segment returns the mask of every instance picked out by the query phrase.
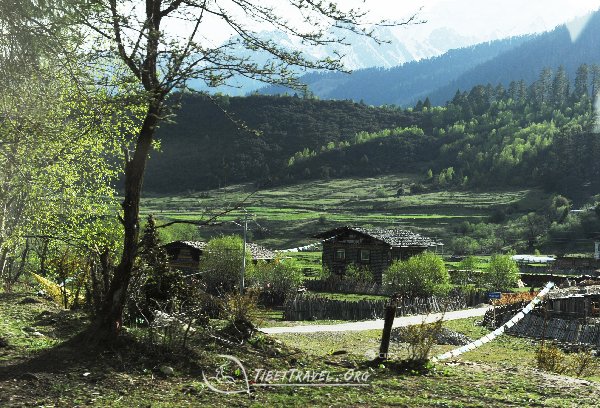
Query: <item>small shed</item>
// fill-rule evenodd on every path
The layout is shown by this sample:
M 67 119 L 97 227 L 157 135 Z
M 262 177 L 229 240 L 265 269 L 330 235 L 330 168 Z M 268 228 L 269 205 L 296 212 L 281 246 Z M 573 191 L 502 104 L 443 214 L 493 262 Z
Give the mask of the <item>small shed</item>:
M 322 265 L 334 273 L 341 275 L 345 273 L 348 265 L 353 264 L 368 267 L 373 274 L 375 281 L 381 285 L 383 272 L 389 267 L 394 260 L 405 260 L 428 249 L 437 249 L 441 244 L 425 236 L 405 230 L 397 229 L 369 228 L 355 227 L 346 226 L 333 229 L 319 234 L 313 237 L 323 239 Z
M 207 242 L 201 241 L 174 241 L 163 246 L 168 255 L 170 266 L 185 271 L 198 271 L 200 260 L 207 246 Z M 275 259 L 276 255 L 273 251 L 254 243 L 247 243 L 247 250 L 251 253 L 254 264 L 260 261 L 270 262 Z
M 595 285 L 584 287 L 571 287 L 563 289 L 558 289 L 551 292 L 548 296 L 547 310 L 552 317 L 557 317 L 571 319 L 600 318 L 600 286 Z

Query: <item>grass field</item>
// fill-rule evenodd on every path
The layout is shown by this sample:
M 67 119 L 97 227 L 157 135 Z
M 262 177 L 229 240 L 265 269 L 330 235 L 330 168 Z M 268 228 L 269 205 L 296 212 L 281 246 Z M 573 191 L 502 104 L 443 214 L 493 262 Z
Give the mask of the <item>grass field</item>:
M 252 240 L 275 249 L 281 249 L 305 245 L 316 241 L 310 237 L 321 231 L 342 225 L 406 228 L 442 239 L 447 239 L 453 235 L 453 227 L 464 221 L 485 221 L 497 209 L 508 209 L 515 214 L 528 212 L 541 206 L 547 197 L 539 190 L 490 191 L 437 191 L 411 195 L 395 196 L 399 186 L 414 181 L 418 177 L 407 174 L 401 174 L 370 178 L 315 181 L 254 191 L 250 185 L 238 185 L 212 191 L 168 197 L 146 197 L 143 201 L 143 214 L 153 213 L 160 221 L 184 220 L 189 221 L 206 220 L 243 202 L 243 206 L 249 214 L 249 227 Z M 190 225 L 163 230 L 163 235 L 169 239 L 205 239 L 220 234 L 240 234 L 242 230 L 241 224 L 244 214 L 241 210 L 234 210 L 216 219 L 220 225 L 197 228 Z
M 381 333 L 377 331 L 266 336 L 258 335 L 250 342 L 242 344 L 224 343 L 214 338 L 204 338 L 200 343 L 192 342 L 190 351 L 182 352 L 147 347 L 142 336 L 122 342 L 120 348 L 88 349 L 79 342 L 72 343 L 72 337 L 88 323 L 84 315 L 63 310 L 45 300 L 35 303 L 23 302 L 32 293 L 0 294 L 0 338 L 9 343 L 0 347 L 0 407 L 69 407 L 78 406 L 101 407 L 222 407 L 241 406 L 255 407 L 278 406 L 303 407 L 365 407 L 394 406 L 483 407 L 494 406 L 595 407 L 600 396 L 600 383 L 547 373 L 533 368 L 533 353 L 535 346 L 530 340 L 504 337 L 468 353 L 453 361 L 438 364 L 428 375 L 416 376 L 398 373 L 385 364 L 369 368 L 367 364 L 378 348 Z M 311 370 L 315 372 L 326 372 L 339 377 L 358 372 L 366 374 L 365 387 L 335 386 L 312 387 L 306 386 L 280 386 L 252 387 L 250 395 L 246 393 L 225 395 L 210 390 L 203 381 L 204 373 L 212 374 L 222 361 L 217 354 L 234 355 L 242 362 L 251 379 L 258 370 Z M 449 327 L 473 337 L 485 334 L 487 330 L 475 325 L 473 319 L 448 322 Z M 394 343 L 391 350 L 395 359 L 406 355 L 402 344 Z M 173 374 L 162 374 L 160 368 L 165 365 L 173 367 Z M 33 327 L 43 333 L 41 337 L 31 335 L 28 328 Z M 436 346 L 435 353 L 447 350 L 453 346 Z

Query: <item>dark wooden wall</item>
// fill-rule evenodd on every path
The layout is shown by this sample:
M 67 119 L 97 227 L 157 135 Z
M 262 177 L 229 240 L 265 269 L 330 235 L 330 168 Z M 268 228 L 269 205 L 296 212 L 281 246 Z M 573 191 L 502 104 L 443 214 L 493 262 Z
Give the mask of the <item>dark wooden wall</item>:
M 332 273 L 343 274 L 346 272 L 347 265 L 354 264 L 361 266 L 369 267 L 373 274 L 374 279 L 376 283 L 381 284 L 383 272 L 389 267 L 392 261 L 397 260 L 404 260 L 416 254 L 423 252 L 426 248 L 393 248 L 389 245 L 368 237 L 363 237 L 356 235 L 348 234 L 344 234 L 323 243 L 322 266 L 328 268 Z M 366 262 L 360 260 L 360 250 L 370 250 L 370 260 Z M 335 259 L 336 249 L 345 249 L 345 260 L 340 260 Z

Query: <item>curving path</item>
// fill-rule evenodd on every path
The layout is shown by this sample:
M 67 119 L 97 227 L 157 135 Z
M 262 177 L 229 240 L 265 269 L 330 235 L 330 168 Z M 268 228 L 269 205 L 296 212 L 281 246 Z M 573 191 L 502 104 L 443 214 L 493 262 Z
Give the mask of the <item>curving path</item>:
M 339 324 L 323 325 L 307 325 L 284 327 L 272 327 L 259 329 L 259 331 L 269 334 L 288 333 L 334 332 L 357 331 L 383 329 L 384 323 L 382 318 L 377 320 L 353 322 Z M 424 321 L 428 323 L 433 322 L 442 318 L 445 320 L 454 320 L 473 317 L 483 316 L 491 306 L 467 309 L 462 310 L 447 312 L 445 314 L 439 313 L 424 315 L 402 316 L 394 319 L 393 327 L 399 327 L 419 324 Z

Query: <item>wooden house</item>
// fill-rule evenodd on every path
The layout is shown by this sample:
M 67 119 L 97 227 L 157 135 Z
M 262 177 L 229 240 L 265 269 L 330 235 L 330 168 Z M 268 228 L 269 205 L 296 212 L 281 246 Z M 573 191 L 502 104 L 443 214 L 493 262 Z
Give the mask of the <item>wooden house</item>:
M 572 319 L 600 318 L 600 294 L 575 294 L 568 296 L 548 299 L 548 313 L 553 317 Z
M 198 271 L 200 260 L 207 246 L 207 242 L 201 241 L 174 241 L 163 246 L 168 255 L 169 261 L 169 265 L 173 267 L 185 271 L 192 272 Z M 247 250 L 251 253 L 253 262 L 264 261 L 270 262 L 275 259 L 275 253 L 257 244 L 251 243 L 247 243 Z
M 566 319 L 577 319 L 600 318 L 600 285 L 594 284 L 590 285 L 584 285 L 563 287 L 554 289 L 548 295 L 546 310 L 551 317 L 556 317 Z
M 403 260 L 429 249 L 436 249 L 440 244 L 429 238 L 406 230 L 392 229 L 350 227 L 346 226 L 327 231 L 314 236 L 323 240 L 322 265 L 334 273 L 342 275 L 346 272 L 346 268 L 350 264 L 367 267 L 372 271 L 376 283 L 381 284 L 383 272 L 387 269 L 394 260 Z

